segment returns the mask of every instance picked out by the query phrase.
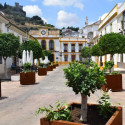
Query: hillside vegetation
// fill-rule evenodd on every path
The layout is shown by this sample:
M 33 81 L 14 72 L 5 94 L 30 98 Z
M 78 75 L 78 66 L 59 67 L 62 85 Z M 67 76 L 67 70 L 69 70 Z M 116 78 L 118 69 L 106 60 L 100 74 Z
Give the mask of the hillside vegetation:
M 38 16 L 35 16 L 31 17 L 31 18 L 26 16 L 26 12 L 21 8 L 23 6 L 20 7 L 7 5 L 6 2 L 3 6 L 0 2 L 0 11 L 4 12 L 6 17 L 14 23 L 17 23 L 15 24 L 19 26 L 19 27 L 27 32 L 29 32 L 29 30 L 36 30 L 40 27 L 45 26 L 50 27 L 54 27 L 53 25 L 45 23 L 43 19 Z

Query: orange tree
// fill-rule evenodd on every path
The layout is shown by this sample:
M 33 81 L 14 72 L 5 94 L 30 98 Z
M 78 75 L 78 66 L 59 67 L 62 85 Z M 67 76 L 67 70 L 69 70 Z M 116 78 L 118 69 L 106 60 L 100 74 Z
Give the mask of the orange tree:
M 5 78 L 9 77 L 7 76 L 6 63 L 7 58 L 12 56 L 16 56 L 17 55 L 17 51 L 19 47 L 19 41 L 18 36 L 17 38 L 14 34 L 8 33 L 9 34 L 6 33 L 2 33 L 4 34 L 0 34 L 0 56 L 2 56 L 4 60 L 4 64 Z
M 107 83 L 105 82 L 105 78 L 102 70 L 101 72 L 100 69 L 97 65 L 98 64 L 90 64 L 91 67 L 87 68 L 86 67 L 84 64 L 81 64 L 77 62 L 74 62 L 69 64 L 68 68 L 65 68 L 64 71 L 65 77 L 67 80 L 66 84 L 68 87 L 72 87 L 74 92 L 77 94 L 80 93 L 81 95 L 81 115 L 82 120 L 86 122 L 87 120 L 87 96 L 90 96 L 90 94 L 95 92 L 96 90 L 101 88 L 103 84 Z
M 125 51 L 125 36 L 118 33 L 108 33 L 110 34 L 106 34 L 99 39 L 99 46 L 101 50 L 104 54 L 111 54 L 111 61 L 113 59 L 113 55 L 117 53 L 124 53 Z

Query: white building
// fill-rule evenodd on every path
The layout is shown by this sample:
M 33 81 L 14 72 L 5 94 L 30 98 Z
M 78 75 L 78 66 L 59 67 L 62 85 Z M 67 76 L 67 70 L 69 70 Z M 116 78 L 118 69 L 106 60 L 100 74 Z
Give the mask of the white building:
M 2 12 L 0 12 L 0 33 L 13 33 L 14 35 L 19 37 L 19 38 L 20 43 L 22 43 L 24 38 L 26 38 L 26 37 L 30 39 L 35 39 L 35 38 L 31 36 L 26 34 L 24 31 L 19 28 L 14 24 L 6 18 Z M 15 57 L 14 57 L 7 58 L 7 62 L 6 60 L 7 64 L 7 68 L 11 68 L 12 63 L 14 63 L 16 65 L 20 65 L 21 64 L 21 60 Z M 4 73 L 4 61 L 2 57 L 0 57 L 0 74 Z
M 29 34 L 36 38 L 39 42 L 44 50 L 49 50 L 51 51 L 53 55 L 53 59 L 50 61 L 57 61 L 61 64 L 67 64 L 72 61 L 77 60 L 79 61 L 80 59 L 80 52 L 83 47 L 87 45 L 87 42 L 85 38 L 73 37 L 62 37 L 58 34 L 60 33 L 58 29 L 53 29 L 49 30 L 48 28 L 40 28 L 39 30 L 35 31 L 33 31 L 33 30 L 29 32 Z
M 121 33 L 125 35 L 125 2 L 121 3 L 118 3 L 108 14 L 102 21 L 99 26 L 99 36 L 104 35 L 107 33 L 115 32 L 116 33 Z M 115 67 L 121 67 L 125 66 L 125 54 L 116 54 L 115 53 L 114 58 Z M 110 56 L 109 54 L 107 55 L 102 57 L 102 62 L 105 63 L 103 62 L 108 61 L 110 60 Z

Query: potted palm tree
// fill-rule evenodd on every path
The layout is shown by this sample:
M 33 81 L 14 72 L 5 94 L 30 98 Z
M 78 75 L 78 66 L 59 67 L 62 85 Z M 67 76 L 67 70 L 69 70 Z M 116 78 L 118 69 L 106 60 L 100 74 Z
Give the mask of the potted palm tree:
M 44 67 L 44 63 L 40 63 L 38 69 L 38 75 L 41 76 L 47 75 L 47 68 Z
M 20 74 L 20 84 L 23 85 L 28 85 L 35 84 L 35 71 L 34 73 L 31 69 L 31 63 L 25 63 L 24 65 L 24 69 L 23 70 Z

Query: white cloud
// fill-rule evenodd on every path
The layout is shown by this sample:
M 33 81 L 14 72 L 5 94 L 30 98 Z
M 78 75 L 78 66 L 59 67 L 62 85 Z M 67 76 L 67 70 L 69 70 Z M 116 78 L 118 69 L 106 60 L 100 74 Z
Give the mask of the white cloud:
M 26 5 L 28 6 L 24 6 L 23 9 L 25 12 L 26 10 L 26 15 L 30 17 L 37 15 L 41 17 L 42 15 L 42 10 L 36 5 Z
M 104 13 L 100 18 L 99 16 L 99 21 L 101 19 L 102 20 L 106 17 L 108 13 Z
M 44 23 L 48 23 L 48 22 L 43 16 L 42 19 L 44 22 Z
M 64 7 L 68 6 L 72 6 L 82 9 L 84 8 L 84 6 L 82 2 L 82 0 L 44 0 L 43 3 L 44 5 L 49 6 L 60 6 Z
M 76 14 L 70 13 L 65 12 L 65 11 L 62 10 L 58 12 L 57 17 L 57 23 L 56 23 L 58 27 L 63 27 L 72 26 L 80 23 L 80 19 L 78 18 Z

